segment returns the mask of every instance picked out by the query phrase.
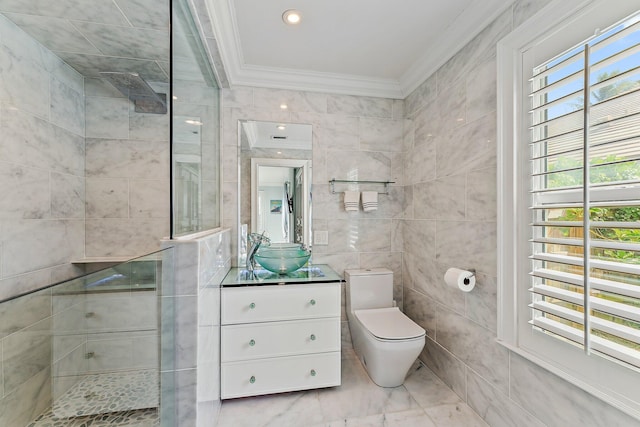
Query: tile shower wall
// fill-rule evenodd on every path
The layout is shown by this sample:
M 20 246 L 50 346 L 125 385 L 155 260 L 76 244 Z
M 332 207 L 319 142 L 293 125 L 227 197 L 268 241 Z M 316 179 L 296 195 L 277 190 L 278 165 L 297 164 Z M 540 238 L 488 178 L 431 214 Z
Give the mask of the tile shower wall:
M 405 99 L 406 117 L 405 192 L 409 200 L 406 217 L 401 227 L 404 255 L 404 306 L 406 313 L 428 331 L 428 340 L 420 358 L 492 426 L 637 425 L 636 421 L 592 396 L 529 362 L 496 343 L 496 256 L 496 43 L 514 28 L 546 4 L 547 0 L 526 0 L 515 3 Z M 451 266 L 476 269 L 478 281 L 473 293 L 464 294 L 446 287 L 443 282 L 444 271 Z
M 174 327 L 174 342 L 163 342 L 162 355 L 162 380 L 167 389 L 163 389 L 161 400 L 166 395 L 166 400 L 175 404 L 161 404 L 161 411 L 172 411 L 175 417 L 174 427 L 215 426 L 220 406 L 220 376 L 219 365 L 220 321 L 220 284 L 229 270 L 231 263 L 231 231 L 227 229 L 190 240 L 163 240 L 163 247 L 173 246 L 175 254 L 175 287 L 163 295 L 163 308 L 172 310 L 175 316 L 175 322 L 171 325 L 163 325 L 163 329 L 167 327 Z M 163 315 L 163 319 L 169 319 L 174 316 Z M 163 419 L 172 419 L 166 415 L 163 415 Z
M 99 79 L 86 78 L 85 82 L 86 128 L 86 232 L 85 257 L 134 257 L 158 250 L 160 239 L 169 235 L 169 114 L 153 114 L 137 113 L 133 103 L 107 83 Z M 168 93 L 168 84 L 152 83 L 152 87 L 159 93 Z
M 85 188 L 84 181 L 85 163 L 83 77 L 48 50 L 35 41 L 4 16 L 0 14 L 0 195 L 0 299 L 39 288 L 51 282 L 65 279 L 79 273 L 69 263 L 69 259 L 83 257 Z
M 329 245 L 313 245 L 313 263 L 326 263 L 340 273 L 349 268 L 386 267 L 395 272 L 395 298 L 402 303 L 402 239 L 401 226 L 406 207 L 403 183 L 403 102 L 387 99 L 247 87 L 239 87 L 232 89 L 223 89 L 223 166 L 224 226 L 232 229 L 234 262 L 237 251 L 238 179 L 238 120 L 279 121 L 293 123 L 305 123 L 313 125 L 313 229 L 329 231 Z M 332 179 L 391 180 L 397 182 L 390 187 L 390 195 L 379 195 L 379 210 L 370 213 L 345 211 L 341 192 L 349 188 L 335 188 L 339 193 L 331 194 L 328 181 Z M 242 217 L 248 218 L 249 202 L 246 196 L 242 202 Z M 240 175 L 243 180 L 251 174 L 244 161 Z M 382 186 L 359 189 L 383 190 Z M 279 107 L 283 103 L 289 107 L 285 110 Z

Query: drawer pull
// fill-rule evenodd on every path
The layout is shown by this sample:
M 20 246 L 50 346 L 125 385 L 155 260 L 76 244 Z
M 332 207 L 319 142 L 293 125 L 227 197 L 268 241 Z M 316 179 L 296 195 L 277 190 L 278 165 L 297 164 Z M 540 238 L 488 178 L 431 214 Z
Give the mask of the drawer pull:
M 252 309 L 254 309 L 256 306 L 256 304 L 252 302 L 252 303 L 249 304 L 249 308 Z
M 254 384 L 256 380 L 255 376 L 251 376 L 249 380 L 250 383 L 253 384 Z
M 317 340 L 316 339 L 316 338 L 315 334 L 311 334 L 310 336 L 310 340 L 313 341 Z
M 313 368 L 310 372 L 311 377 L 312 376 L 316 376 L 317 373 L 316 372 Z
M 254 341 L 256 340 L 252 339 L 249 341 L 249 345 L 252 346 L 254 346 L 256 342 Z
M 316 305 L 316 301 L 315 299 L 311 299 L 310 302 L 310 304 L 313 305 L 311 306 Z

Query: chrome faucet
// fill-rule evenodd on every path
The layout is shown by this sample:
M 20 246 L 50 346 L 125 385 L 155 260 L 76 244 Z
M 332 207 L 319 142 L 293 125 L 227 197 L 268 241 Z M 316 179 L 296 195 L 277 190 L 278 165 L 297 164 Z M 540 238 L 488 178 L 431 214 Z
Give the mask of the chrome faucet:
M 270 244 L 270 239 L 264 235 L 264 230 L 262 234 L 255 233 L 251 233 L 247 235 L 248 245 L 248 249 L 246 263 L 246 270 L 253 272 L 255 269 L 255 255 L 262 243 Z

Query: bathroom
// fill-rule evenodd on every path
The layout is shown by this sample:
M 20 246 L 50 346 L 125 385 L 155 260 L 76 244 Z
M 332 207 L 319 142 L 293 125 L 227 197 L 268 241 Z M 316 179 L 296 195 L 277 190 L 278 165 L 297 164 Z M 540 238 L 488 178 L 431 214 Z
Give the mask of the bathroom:
M 437 376 L 426 376 L 414 394 L 426 394 L 424 407 L 405 393 L 405 406 L 394 406 L 393 391 L 362 392 L 359 388 L 367 378 L 355 377 L 356 370 L 343 372 L 343 387 L 368 398 L 379 397 L 380 405 L 353 404 L 354 412 L 333 413 L 334 418 L 319 419 L 317 425 L 356 425 L 368 422 L 373 425 L 390 425 L 408 411 L 419 416 L 423 426 L 438 419 L 438 425 L 533 425 L 616 425 L 637 425 L 636 420 L 572 384 L 552 374 L 496 342 L 498 302 L 497 178 L 496 43 L 549 1 L 516 1 L 435 72 L 423 76 L 421 84 L 407 96 L 399 99 L 274 88 L 238 86 L 228 88 L 223 75 L 217 75 L 221 86 L 222 173 L 220 226 L 227 231 L 218 241 L 231 248 L 224 248 L 220 270 L 228 269 L 238 251 L 238 217 L 245 212 L 239 199 L 238 121 L 245 120 L 311 124 L 313 131 L 313 231 L 327 231 L 327 244 L 313 244 L 313 263 L 330 265 L 338 273 L 347 269 L 384 267 L 394 271 L 394 299 L 407 315 L 427 330 L 427 343 L 419 359 Z M 37 241 L 54 241 L 55 253 L 66 260 L 88 256 L 132 257 L 160 249 L 160 239 L 169 235 L 169 212 L 150 214 L 153 208 L 141 209 L 147 215 L 132 226 L 144 228 L 147 238 L 114 242 L 113 247 L 128 249 L 124 252 L 99 253 L 114 235 L 96 220 L 94 252 L 63 253 L 67 246 L 54 239 L 85 241 L 84 233 L 95 233 L 86 227 L 82 203 L 75 217 L 57 225 L 65 230 Z M 341 194 L 331 194 L 329 180 L 355 168 L 362 177 L 393 181 L 388 195 L 380 195 L 377 212 L 346 213 L 341 207 Z M 300 396 L 299 406 L 293 394 L 281 400 L 260 398 L 237 411 L 244 423 L 253 416 L 270 418 L 257 425 L 296 425 L 294 420 L 319 402 L 311 395 Z M 192 389 L 180 398 L 176 425 L 195 425 L 204 419 L 225 421 L 225 405 L 242 406 L 242 402 L 229 401 L 196 411 L 197 398 Z M 80 273 L 65 265 L 62 272 L 44 270 L 45 265 L 35 265 L 30 280 L 1 282 L 0 295 L 5 297 L 34 289 L 40 283 L 51 283 Z M 26 268 L 13 274 L 7 268 L 49 257 L 54 252 L 33 244 L 42 251 L 20 260 L 5 258 L 14 251 L 9 236 L 21 230 L 6 227 L 2 219 L 2 277 L 22 276 Z M 462 266 L 476 269 L 477 284 L 473 292 L 465 294 L 447 288 L 441 279 L 449 266 Z M 215 366 L 216 360 L 200 363 L 194 359 L 180 366 L 182 385 L 198 385 L 205 366 Z M 174 299 L 186 319 L 181 324 L 194 326 L 198 312 L 191 288 Z M 197 326 L 213 336 L 211 351 L 216 353 L 216 314 Z M 159 192 L 169 186 L 168 168 L 157 175 Z M 188 242 L 176 241 L 177 252 L 194 253 Z M 347 320 L 341 320 L 346 355 L 349 349 Z M 33 107 L 49 105 L 32 92 L 23 102 L 33 99 Z M 207 280 L 220 281 L 224 275 L 216 269 Z M 478 144 L 452 144 L 447 142 L 473 139 Z M 169 204 L 157 195 L 147 203 Z M 76 166 L 78 177 L 84 177 L 84 165 Z M 156 155 L 168 166 L 168 153 Z M 23 158 L 34 157 L 34 152 L 22 152 Z M 444 400 L 428 395 L 443 392 Z M 74 158 L 60 154 L 60 162 Z M 358 366 L 345 358 L 345 366 Z M 216 301 L 215 289 L 208 297 Z M 209 253 L 216 259 L 217 247 Z M 387 424 L 381 420 L 387 411 Z M 64 171 L 70 181 L 73 174 Z

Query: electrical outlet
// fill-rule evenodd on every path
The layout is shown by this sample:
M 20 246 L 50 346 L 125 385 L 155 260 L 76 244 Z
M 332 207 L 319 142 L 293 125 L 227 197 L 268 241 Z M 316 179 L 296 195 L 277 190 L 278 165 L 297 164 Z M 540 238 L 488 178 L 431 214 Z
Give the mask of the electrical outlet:
M 318 230 L 314 231 L 314 244 L 319 245 L 328 245 L 328 231 L 316 231 Z

